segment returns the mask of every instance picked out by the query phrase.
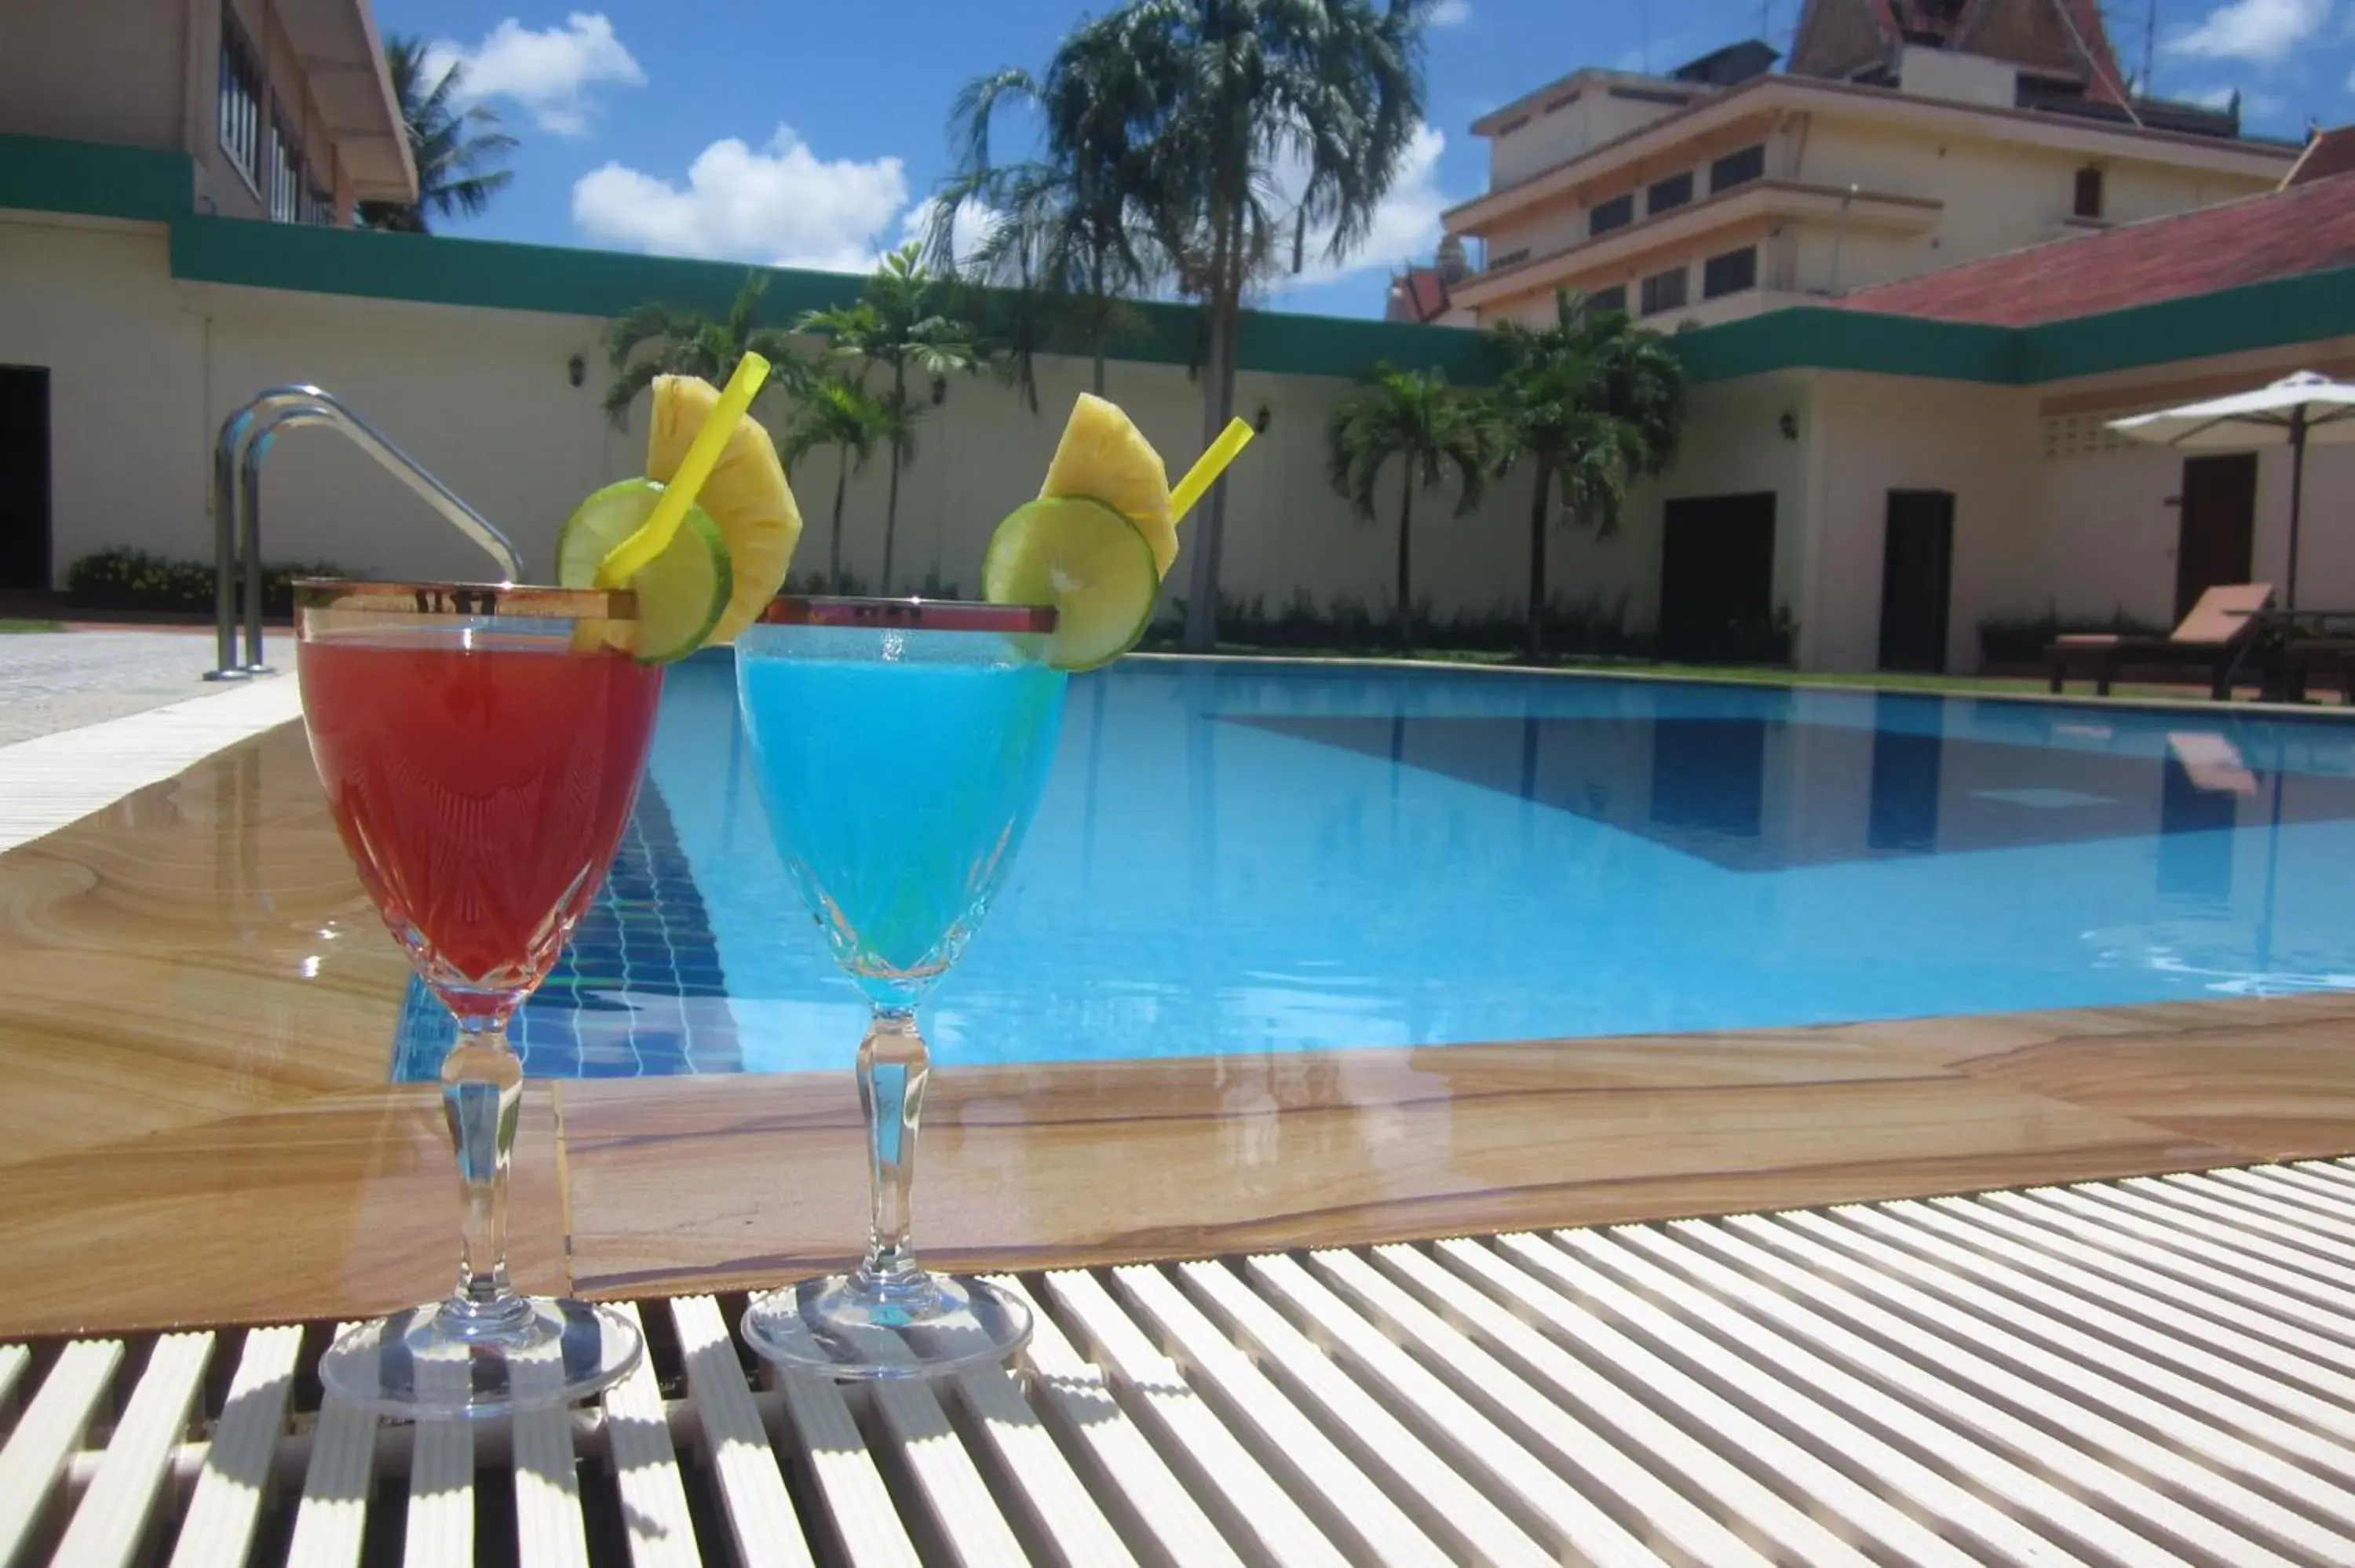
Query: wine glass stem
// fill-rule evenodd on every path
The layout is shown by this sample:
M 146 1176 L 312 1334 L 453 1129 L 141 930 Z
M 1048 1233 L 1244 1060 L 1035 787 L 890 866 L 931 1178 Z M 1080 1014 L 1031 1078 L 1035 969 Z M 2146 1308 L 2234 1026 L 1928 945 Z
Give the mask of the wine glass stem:
M 870 1176 L 871 1221 L 869 1248 L 853 1277 L 854 1287 L 877 1295 L 892 1296 L 925 1290 L 931 1283 L 916 1262 L 910 1238 L 912 1187 L 920 1125 L 929 1072 L 929 1054 L 911 1009 L 878 1006 L 858 1051 L 857 1071 L 861 1104 L 867 1118 Z
M 460 1020 L 458 1039 L 441 1069 L 445 1115 L 458 1163 L 463 1207 L 463 1255 L 457 1287 L 442 1308 L 442 1321 L 457 1332 L 497 1332 L 529 1316 L 529 1303 L 514 1293 L 508 1282 L 506 1255 L 511 1156 L 519 1118 L 523 1074 L 519 1061 L 507 1044 L 505 1018 L 467 1018 Z

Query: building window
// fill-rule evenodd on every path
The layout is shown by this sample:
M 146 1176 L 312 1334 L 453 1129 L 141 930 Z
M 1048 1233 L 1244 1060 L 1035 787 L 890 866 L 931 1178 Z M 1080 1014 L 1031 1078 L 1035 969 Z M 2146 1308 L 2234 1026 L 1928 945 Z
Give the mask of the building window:
M 335 226 L 337 221 L 333 197 L 313 186 L 305 185 L 297 220 L 303 223 L 322 226 Z
M 270 154 L 264 194 L 269 216 L 274 221 L 292 223 L 300 219 L 305 181 L 299 142 L 289 129 L 282 105 L 274 105 L 271 122 Z
M 1486 270 L 1496 270 L 1512 266 L 1528 260 L 1531 250 L 1527 247 L 1522 247 L 1488 258 Z
M 1640 288 L 1641 314 L 1648 316 L 1681 308 L 1687 303 L 1687 270 L 1682 267 L 1646 277 L 1642 281 Z
M 1597 236 L 1627 226 L 1634 218 L 1634 196 L 1631 193 L 1594 206 L 1590 214 L 1590 236 Z
M 1756 286 L 1757 255 L 1755 247 L 1746 248 L 1708 259 L 1704 264 L 1703 295 L 1706 300 L 1751 290 Z
M 1721 192 L 1762 178 L 1764 173 L 1764 145 L 1756 143 L 1716 159 L 1711 163 L 1710 182 L 1711 193 Z
M 233 165 L 251 182 L 259 185 L 261 134 L 261 73 L 255 52 L 232 16 L 224 8 L 218 90 L 218 143 Z
M 1646 197 L 1647 213 L 1656 215 L 1688 204 L 1693 199 L 1694 181 L 1692 174 L 1689 171 L 1657 182 L 1649 186 Z
M 1545 101 L 1540 112 L 1552 113 L 1575 102 L 1580 95 L 1576 90 L 1572 90 Z
M 2104 195 L 2104 173 L 2100 167 L 2088 166 L 2078 169 L 2075 175 L 2073 211 L 2075 217 L 2098 219 L 2103 217 Z
M 1584 299 L 1584 313 L 1589 316 L 1609 313 L 1625 313 L 1627 306 L 1627 291 L 1625 285 L 1615 285 L 1589 292 Z
M 1525 114 L 1515 117 L 1505 122 L 1499 126 L 1496 133 L 1499 137 L 1507 136 L 1529 124 L 1529 116 Z

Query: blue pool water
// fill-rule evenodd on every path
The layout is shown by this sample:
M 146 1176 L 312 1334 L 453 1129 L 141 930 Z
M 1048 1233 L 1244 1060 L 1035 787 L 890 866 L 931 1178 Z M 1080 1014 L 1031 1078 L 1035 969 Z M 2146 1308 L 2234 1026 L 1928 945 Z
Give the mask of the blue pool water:
M 1031 835 L 990 917 L 924 1012 L 937 1055 L 949 1063 L 1187 1054 L 1776 1025 L 2355 986 L 2355 725 L 2215 713 L 1432 671 L 1385 672 L 1133 660 L 1071 681 L 1060 746 Z M 844 1066 L 864 1011 L 783 874 L 754 787 L 728 658 L 703 656 L 672 671 L 645 800 L 606 894 L 517 1031 L 531 1072 L 557 1076 Z M 412 995 L 395 1070 L 427 1076 L 448 1038 L 430 1002 Z

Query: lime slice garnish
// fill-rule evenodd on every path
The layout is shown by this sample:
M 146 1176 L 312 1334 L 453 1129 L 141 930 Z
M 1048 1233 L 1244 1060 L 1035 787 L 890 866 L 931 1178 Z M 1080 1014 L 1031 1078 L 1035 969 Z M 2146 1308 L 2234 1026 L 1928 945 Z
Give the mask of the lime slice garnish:
M 704 644 L 728 607 L 734 587 L 730 560 L 722 530 L 699 507 L 691 507 L 667 546 L 627 580 L 637 599 L 636 655 L 642 662 L 665 662 L 683 657 Z M 665 488 L 650 480 L 634 479 L 609 485 L 588 497 L 564 524 L 558 542 L 557 570 L 559 587 L 596 587 L 600 565 L 620 543 L 636 535 L 660 503 Z
M 1054 606 L 1060 615 L 1049 662 L 1064 670 L 1083 671 L 1109 662 L 1136 645 L 1150 623 L 1160 583 L 1153 549 L 1144 534 L 1122 512 L 1091 496 L 1060 496 L 1030 502 L 1007 516 L 992 535 L 983 566 L 984 597 L 995 603 Z

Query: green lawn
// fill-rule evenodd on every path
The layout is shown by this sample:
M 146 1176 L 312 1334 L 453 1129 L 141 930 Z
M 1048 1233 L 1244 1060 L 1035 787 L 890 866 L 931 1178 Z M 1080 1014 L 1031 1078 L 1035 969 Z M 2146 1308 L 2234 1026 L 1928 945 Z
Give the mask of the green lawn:
M 0 634 L 62 631 L 65 628 L 61 622 L 47 620 L 16 619 L 0 619 Z

